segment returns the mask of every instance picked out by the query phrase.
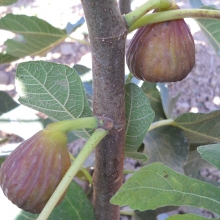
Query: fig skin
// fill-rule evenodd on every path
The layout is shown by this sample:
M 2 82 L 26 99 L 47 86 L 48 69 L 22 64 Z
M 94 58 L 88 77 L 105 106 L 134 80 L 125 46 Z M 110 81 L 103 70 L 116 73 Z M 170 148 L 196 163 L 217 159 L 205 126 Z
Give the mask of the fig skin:
M 23 210 L 36 214 L 41 212 L 44 207 L 68 169 L 71 164 L 69 154 L 67 147 L 67 139 L 65 133 L 58 131 L 50 131 L 45 129 L 45 130 L 40 131 L 33 136 L 22 143 L 9 155 L 2 165 L 0 171 L 0 185 L 6 197 L 13 203 Z M 65 195 L 64 193 L 57 205 L 61 202 Z
M 137 30 L 137 31 L 130 43 L 126 56 L 127 65 L 130 71 L 135 77 L 144 81 L 155 82 L 173 82 L 180 81 L 186 77 L 192 69 L 195 63 L 195 47 L 194 40 L 187 25 L 183 19 L 177 19 L 179 20 L 174 20 L 157 23 L 145 26 Z M 171 10 L 179 9 L 178 5 L 174 5 Z

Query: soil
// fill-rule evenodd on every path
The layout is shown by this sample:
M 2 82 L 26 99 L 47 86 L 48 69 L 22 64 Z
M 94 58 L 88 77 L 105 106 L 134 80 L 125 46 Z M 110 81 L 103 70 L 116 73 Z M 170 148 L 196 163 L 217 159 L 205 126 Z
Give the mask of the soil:
M 170 95 L 174 96 L 181 93 L 181 95 L 174 110 L 174 115 L 177 116 L 180 114 L 188 112 L 202 112 L 206 113 L 211 111 L 220 109 L 220 60 L 215 51 L 204 36 L 196 23 L 193 19 L 186 19 L 195 41 L 196 55 L 196 62 L 194 67 L 190 74 L 185 79 L 180 82 L 172 83 L 167 84 L 169 89 Z M 0 90 L 5 91 L 17 101 L 17 96 L 14 83 L 16 69 L 18 63 L 31 60 L 42 60 L 60 63 L 72 66 L 77 63 L 83 64 L 91 68 L 91 56 L 89 46 L 77 42 L 67 38 L 64 42 L 54 48 L 43 57 L 36 56 L 34 57 L 26 57 L 17 61 L 8 64 L 0 65 Z M 66 23 L 69 21 L 73 23 L 80 19 L 83 14 L 80 0 L 69 1 L 67 0 L 63 0 L 61 5 L 50 0 L 18 0 L 18 2 L 8 7 L 0 7 L 0 14 L 2 18 L 7 13 L 35 15 L 47 21 L 56 27 L 61 28 L 65 28 Z M 8 38 L 12 38 L 14 34 L 6 31 L 0 30 L 0 53 L 4 48 L 3 43 Z M 125 166 L 126 169 L 138 169 L 138 164 L 135 160 L 126 159 Z M 86 26 L 84 26 L 71 36 L 85 40 L 86 40 L 85 35 L 80 33 L 86 32 Z M 206 176 L 212 176 L 220 181 L 220 174 L 214 170 L 206 170 Z M 176 0 L 177 4 L 182 8 L 190 8 L 189 4 L 187 0 Z M 220 0 L 205 0 L 203 4 L 214 4 L 220 9 Z M 144 2 L 145 1 L 135 0 L 132 3 L 132 9 Z M 10 135 L 1 130 L 0 137 L 9 137 Z M 22 140 L 18 138 L 12 138 L 13 142 L 19 142 Z M 77 150 L 79 146 L 75 143 L 70 146 L 72 149 L 74 145 Z M 123 215 L 122 219 L 124 220 L 129 219 Z M 130 39 L 132 34 L 127 38 Z M 126 179 L 130 176 L 127 174 Z

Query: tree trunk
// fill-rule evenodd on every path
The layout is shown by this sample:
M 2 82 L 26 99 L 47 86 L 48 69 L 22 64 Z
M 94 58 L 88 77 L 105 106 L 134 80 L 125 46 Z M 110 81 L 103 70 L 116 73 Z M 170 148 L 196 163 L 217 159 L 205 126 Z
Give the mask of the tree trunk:
M 100 143 L 96 149 L 96 154 L 94 178 L 94 188 L 93 203 L 97 220 L 116 220 L 120 218 L 119 207 L 110 204 L 109 201 L 122 184 L 123 180 L 124 149 L 125 133 L 125 127 L 126 123 L 125 116 L 124 89 L 124 68 L 125 42 L 127 31 L 126 25 L 124 20 L 120 13 L 116 0 L 82 0 L 83 7 L 88 27 L 91 46 L 92 56 L 93 86 L 93 114 L 99 116 L 104 115 L 113 119 L 114 121 L 114 127 L 106 138 Z
M 119 4 L 120 10 L 122 15 L 125 14 L 129 13 L 131 10 L 131 0 L 119 0 Z

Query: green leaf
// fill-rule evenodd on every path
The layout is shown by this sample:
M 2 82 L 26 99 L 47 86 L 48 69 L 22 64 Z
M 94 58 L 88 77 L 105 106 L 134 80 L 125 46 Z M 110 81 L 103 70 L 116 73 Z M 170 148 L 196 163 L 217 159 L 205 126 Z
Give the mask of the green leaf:
M 197 143 L 204 144 L 215 143 L 220 141 L 220 111 L 214 111 L 212 112 L 207 114 L 199 113 L 189 113 L 183 114 L 177 118 L 175 119 L 176 125 L 177 126 L 183 130 L 185 135 L 191 144 L 192 143 Z
M 64 199 L 61 203 L 61 204 L 56 207 L 51 214 L 48 219 L 49 220 L 61 220 L 65 219 L 84 220 L 95 220 L 95 217 L 92 205 L 88 199 L 85 193 L 82 189 L 77 183 L 72 181 L 69 187 L 66 195 Z M 38 215 L 29 213 L 22 211 L 22 212 L 16 219 L 16 220 L 35 219 L 36 219 Z
M 178 172 L 183 173 L 183 165 L 186 163 L 188 154 L 188 143 L 181 129 L 171 126 L 162 126 L 147 133 L 147 134 L 144 140 L 145 148 L 145 153 L 148 155 L 149 159 L 147 163 L 148 164 L 155 162 L 161 162 Z
M 18 1 L 16 0 L 0 0 L 0 6 L 4 6 L 13 4 Z
M 146 96 L 142 90 L 143 89 L 139 88 L 136 84 L 130 83 L 125 85 L 125 91 L 126 113 L 126 125 L 127 123 L 126 134 L 125 147 L 127 152 L 136 152 L 140 145 L 141 145 L 144 138 L 148 129 L 152 122 L 154 117 L 154 113 Z
M 167 84 L 165 83 L 158 83 L 159 89 L 160 87 L 160 92 L 162 103 L 163 109 L 167 119 L 172 118 L 172 113 L 177 101 L 178 101 L 179 98 L 181 94 L 176 95 L 175 97 L 170 98 L 168 88 L 167 89 Z
M 210 145 L 207 145 L 198 147 L 197 150 L 200 153 L 201 157 L 208 161 L 208 162 L 212 164 L 220 170 L 220 159 L 219 161 L 220 155 L 220 144 L 214 144 Z
M 91 109 L 90 109 L 81 80 L 77 73 L 74 69 L 64 65 L 49 62 L 39 61 L 33 61 L 29 62 L 25 62 L 18 65 L 16 77 L 16 85 L 17 91 L 20 97 L 19 100 L 22 104 L 39 111 L 44 113 L 54 121 L 71 120 L 80 117 L 88 117 L 92 115 Z M 77 135 L 86 138 L 90 137 L 90 132 L 86 129 L 77 132 Z
M 17 34 L 19 34 L 16 39 L 9 39 L 4 43 L 7 47 L 6 51 L 7 53 L 16 57 L 23 57 L 28 55 L 31 56 L 40 54 L 44 53 L 64 40 L 67 36 L 65 31 L 54 27 L 45 21 L 36 17 L 32 16 L 31 17 L 24 15 L 19 15 L 7 14 L 6 16 L 0 19 L 0 29 L 11 31 Z
M 19 59 L 19 57 L 16 57 L 9 54 L 6 54 L 0 53 L 0 64 L 10 63 L 11 62 Z
M 0 115 L 1 115 L 9 111 L 10 111 L 15 108 L 19 106 L 19 104 L 12 99 L 6 92 L 2 91 L 0 91 Z
M 145 94 L 150 102 L 152 108 L 155 113 L 155 116 L 154 121 L 157 121 L 162 119 L 166 119 L 166 117 L 163 108 L 161 100 L 161 97 L 159 92 L 157 88 L 156 87 L 156 83 L 146 82 L 144 82 L 141 87 L 143 90 Z
M 172 170 L 166 166 L 160 163 L 154 163 L 149 165 L 142 168 L 138 171 L 133 174 L 112 198 L 110 201 L 113 204 L 123 206 L 128 205 L 133 209 L 142 211 L 145 210 L 153 210 L 157 208 L 169 205 L 174 206 L 179 206 L 184 205 L 198 207 L 202 207 L 218 214 L 220 214 L 220 189 L 210 184 L 197 180 L 188 177 L 178 173 Z
M 216 182 L 206 178 L 201 175 L 201 170 L 205 168 L 213 168 L 213 166 L 201 157 L 199 153 L 197 152 L 197 148 L 199 145 L 199 143 L 197 147 L 197 145 L 191 145 L 190 148 L 188 155 L 188 158 L 186 163 L 184 166 L 184 173 L 188 176 L 192 178 L 197 178 L 195 179 L 201 180 L 206 182 L 211 183 L 218 186 L 220 185 L 220 183 Z
M 220 57 L 220 21 L 215 19 L 196 19 L 196 20 L 199 25 L 201 29 L 201 30 L 215 50 L 218 56 Z M 217 10 L 216 8 L 212 7 L 201 7 L 202 9 L 206 9 Z

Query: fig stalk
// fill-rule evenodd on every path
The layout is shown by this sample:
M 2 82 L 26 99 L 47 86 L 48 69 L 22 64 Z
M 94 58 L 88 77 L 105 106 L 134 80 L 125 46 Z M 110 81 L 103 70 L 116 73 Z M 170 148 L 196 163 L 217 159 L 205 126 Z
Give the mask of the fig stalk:
M 112 120 L 110 118 L 99 116 L 100 117 L 92 116 L 94 117 L 89 117 L 79 118 L 72 120 L 66 120 L 52 123 L 48 125 L 47 125 L 46 129 L 52 131 L 61 131 L 65 133 L 75 130 L 90 128 L 91 129 L 95 129 L 99 127 L 101 127 L 107 130 L 108 130 L 107 127 L 108 126 L 112 124 Z
M 133 11 L 125 15 L 124 17 L 126 21 L 128 27 L 129 27 L 148 12 L 154 9 L 166 9 L 172 6 L 173 2 L 174 4 L 173 0 L 150 0 L 148 1 Z
M 220 12 L 219 10 L 199 9 L 181 9 L 177 10 L 173 10 L 157 12 L 149 14 L 147 14 L 143 16 L 138 20 L 136 22 L 129 26 L 128 32 L 131 32 L 143 26 L 155 23 L 166 21 L 179 19 L 186 18 L 193 18 L 197 19 L 201 18 L 214 19 L 220 19 Z
M 131 41 L 129 47 L 127 51 L 126 58 L 127 64 L 130 71 L 137 78 L 145 81 L 152 82 L 173 82 L 180 81 L 188 75 L 192 69 L 195 63 L 195 47 L 194 40 L 187 25 L 183 19 L 179 19 L 175 20 L 167 21 L 147 25 L 138 29 Z M 179 7 L 177 5 L 173 5 L 169 10 L 169 14 L 173 11 L 179 11 Z M 155 10 L 153 14 L 157 12 L 159 10 Z
M 39 216 L 38 216 L 37 220 L 46 220 L 49 216 L 50 214 L 53 210 L 60 198 L 66 190 L 69 185 L 79 169 L 80 169 L 83 164 L 87 158 L 95 148 L 98 144 L 109 132 L 108 130 L 105 130 L 101 128 L 97 128 L 94 132 L 78 155 L 73 163 L 66 173 L 65 175 L 50 198 Z

